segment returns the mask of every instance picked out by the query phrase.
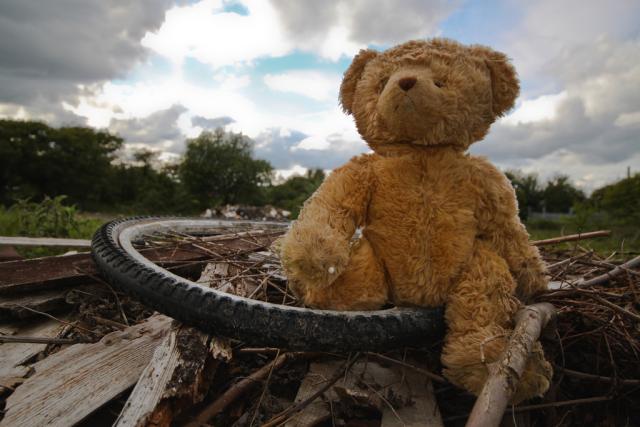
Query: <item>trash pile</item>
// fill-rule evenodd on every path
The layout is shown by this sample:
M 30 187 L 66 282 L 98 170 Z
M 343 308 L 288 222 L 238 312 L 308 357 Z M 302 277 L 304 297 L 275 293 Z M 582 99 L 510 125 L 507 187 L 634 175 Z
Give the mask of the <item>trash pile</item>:
M 217 218 L 231 220 L 250 220 L 273 221 L 287 221 L 291 219 L 291 212 L 286 210 L 269 205 L 261 206 L 239 205 L 226 205 L 222 207 L 211 209 L 207 209 L 202 215 L 203 218 Z
M 203 332 L 152 311 L 100 278 L 89 254 L 1 262 L 0 267 L 0 426 L 31 425 L 137 425 L 240 426 L 419 426 L 464 425 L 476 399 L 445 381 L 439 363 L 440 342 L 420 343 L 414 348 L 393 349 L 379 353 L 349 353 L 289 352 L 285 349 L 252 347 L 241 342 Z M 552 278 L 552 289 L 535 300 L 554 304 L 558 317 L 541 338 L 548 360 L 553 361 L 555 373 L 551 389 L 544 397 L 508 408 L 505 416 L 520 425 L 640 425 L 640 257 L 598 254 L 576 243 L 584 236 L 539 243 Z M 209 250 L 206 242 L 181 237 L 172 244 L 165 239 L 145 255 L 157 264 L 177 274 L 230 293 L 281 304 L 300 305 L 288 288 L 276 257 L 265 244 L 257 245 L 246 238 L 236 240 L 232 251 Z M 239 207 L 223 211 L 242 215 Z

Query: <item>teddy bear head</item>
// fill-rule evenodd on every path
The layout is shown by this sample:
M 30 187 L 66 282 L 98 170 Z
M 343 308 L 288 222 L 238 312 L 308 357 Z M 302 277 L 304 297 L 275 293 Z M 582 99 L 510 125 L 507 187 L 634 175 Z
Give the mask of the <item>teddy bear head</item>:
M 485 136 L 491 124 L 513 106 L 519 91 L 519 85 L 515 70 L 504 54 L 479 45 L 466 46 L 451 40 L 443 39 L 409 41 L 380 53 L 372 50 L 360 50 L 345 74 L 340 90 L 340 101 L 345 112 L 353 114 L 359 132 L 374 151 L 381 151 L 387 147 L 409 144 L 423 146 L 450 146 L 462 150 Z

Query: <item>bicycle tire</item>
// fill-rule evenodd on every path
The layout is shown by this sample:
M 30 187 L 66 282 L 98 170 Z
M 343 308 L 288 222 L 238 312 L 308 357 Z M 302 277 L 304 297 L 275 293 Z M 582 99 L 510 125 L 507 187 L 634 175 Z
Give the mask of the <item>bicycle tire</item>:
M 92 255 L 101 274 L 107 282 L 123 290 L 154 310 L 205 331 L 241 340 L 247 345 L 275 347 L 301 351 L 370 351 L 427 344 L 441 338 L 444 331 L 442 308 L 397 308 L 373 311 L 339 311 L 310 309 L 273 304 L 237 296 L 206 287 L 172 273 L 144 258 L 130 243 L 137 236 L 150 230 L 168 230 L 187 224 L 195 224 L 203 229 L 212 224 L 224 223 L 228 225 L 247 224 L 251 225 L 272 224 L 243 221 L 221 221 L 181 218 L 136 217 L 112 221 L 102 226 L 95 234 L 92 241 Z

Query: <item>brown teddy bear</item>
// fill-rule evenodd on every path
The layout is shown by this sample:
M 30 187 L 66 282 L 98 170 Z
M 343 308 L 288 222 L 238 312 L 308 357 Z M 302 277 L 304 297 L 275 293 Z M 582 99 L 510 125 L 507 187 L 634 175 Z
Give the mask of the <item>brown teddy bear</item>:
M 425 41 L 410 41 L 381 53 L 362 49 L 346 72 L 340 90 L 340 100 L 345 112 L 353 115 L 360 134 L 374 152 L 351 159 L 346 165 L 334 170 L 304 206 L 300 216 L 280 243 L 280 253 L 292 290 L 309 306 L 327 309 L 348 310 L 374 310 L 390 302 L 397 305 L 446 306 L 447 333 L 442 358 L 447 379 L 477 395 L 487 378 L 487 364 L 498 358 L 513 327 L 514 314 L 521 305 L 516 296 L 526 297 L 546 288 L 545 270 L 537 249 L 529 244 L 527 232 L 519 220 L 515 192 L 506 177 L 485 159 L 464 153 L 471 144 L 484 138 L 491 124 L 513 106 L 520 89 L 516 74 L 506 55 L 483 46 L 465 46 L 445 38 Z M 543 357 L 542 347 L 537 343 L 512 401 L 517 402 L 547 391 L 553 370 Z M 357 228 L 362 228 L 362 237 L 351 242 Z

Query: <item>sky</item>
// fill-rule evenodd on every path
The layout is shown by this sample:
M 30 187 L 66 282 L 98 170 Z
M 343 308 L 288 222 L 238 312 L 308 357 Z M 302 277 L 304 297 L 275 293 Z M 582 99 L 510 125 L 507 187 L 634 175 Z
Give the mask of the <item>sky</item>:
M 254 156 L 268 160 L 283 177 L 312 168 L 334 169 L 355 155 L 370 151 L 355 129 L 353 119 L 342 112 L 337 102 L 341 77 L 360 48 L 384 49 L 411 39 L 446 37 L 465 43 L 485 44 L 508 54 L 520 75 L 522 90 L 514 110 L 493 125 L 488 137 L 472 146 L 471 154 L 484 155 L 501 168 L 538 174 L 542 180 L 564 173 L 587 192 L 626 176 L 627 168 L 640 173 L 640 3 L 636 0 L 483 0 L 308 0 L 211 0 L 189 1 L 151 0 L 95 0 L 3 0 L 0 4 L 0 117 L 44 120 L 53 125 L 86 125 L 107 129 L 124 137 L 129 150 L 145 147 L 161 152 L 161 159 L 174 159 L 185 151 L 185 140 L 220 126 L 254 139 Z

